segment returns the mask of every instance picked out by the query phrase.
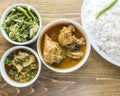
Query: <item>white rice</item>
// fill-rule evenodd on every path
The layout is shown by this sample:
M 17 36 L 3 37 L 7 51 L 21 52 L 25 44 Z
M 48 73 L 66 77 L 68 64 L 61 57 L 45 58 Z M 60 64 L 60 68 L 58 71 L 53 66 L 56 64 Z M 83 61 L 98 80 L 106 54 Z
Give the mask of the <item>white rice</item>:
M 89 29 L 89 31 L 92 35 L 95 42 L 101 47 L 103 51 L 105 51 L 108 56 L 113 59 L 119 62 L 120 62 L 120 0 L 118 0 L 118 2 L 110 9 L 103 14 L 97 19 L 95 18 L 97 13 L 103 8 L 105 8 L 103 7 L 111 2 L 111 0 L 84 0 L 84 4 L 83 11 L 82 13 L 85 19 L 84 18 L 84 22 L 86 26 L 85 26 L 88 31 Z

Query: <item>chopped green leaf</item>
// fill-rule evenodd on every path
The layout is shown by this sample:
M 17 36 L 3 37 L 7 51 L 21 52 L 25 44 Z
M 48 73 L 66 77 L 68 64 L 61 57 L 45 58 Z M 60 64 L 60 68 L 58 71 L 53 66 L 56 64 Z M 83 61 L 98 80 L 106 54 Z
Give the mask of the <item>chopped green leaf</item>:
M 12 60 L 12 58 L 7 57 L 4 62 L 5 64 L 9 64 Z
M 97 15 L 96 14 L 96 19 L 97 19 L 104 13 L 112 7 L 114 7 L 112 6 L 116 4 L 118 0 L 112 0 L 109 4 L 99 11 Z
M 37 26 L 36 29 L 34 28 L 36 24 L 39 28 L 38 23 L 39 25 L 38 20 L 38 18 L 30 8 L 28 7 L 25 8 L 21 6 L 16 6 L 18 7 L 11 8 L 11 12 L 10 12 L 5 20 L 2 24 L 2 27 L 6 32 L 9 38 L 14 41 L 21 42 L 25 42 L 30 40 L 37 34 L 38 30 Z

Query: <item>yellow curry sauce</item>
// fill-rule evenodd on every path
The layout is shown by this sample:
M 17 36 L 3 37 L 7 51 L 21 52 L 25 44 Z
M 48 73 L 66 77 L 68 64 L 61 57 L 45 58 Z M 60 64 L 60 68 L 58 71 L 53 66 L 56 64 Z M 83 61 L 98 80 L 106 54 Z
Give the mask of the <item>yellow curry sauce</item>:
M 58 36 L 60 31 L 63 27 L 68 25 L 69 24 L 61 23 L 62 24 L 55 25 L 47 29 L 46 31 L 42 37 L 42 39 L 39 46 L 41 46 L 40 51 L 43 55 L 44 43 L 43 44 L 44 41 L 44 37 L 46 33 L 47 33 L 50 38 L 54 41 L 58 42 Z M 67 57 L 65 57 L 59 64 L 55 63 L 49 66 L 51 66 L 56 68 L 65 69 L 70 68 L 76 65 L 80 62 L 81 62 L 82 59 L 74 59 Z M 74 34 L 77 38 L 84 37 L 84 36 L 81 31 L 82 30 L 80 30 L 76 28 L 74 29 L 76 30 Z M 85 46 L 81 46 L 80 50 L 85 53 L 86 53 L 86 43 Z

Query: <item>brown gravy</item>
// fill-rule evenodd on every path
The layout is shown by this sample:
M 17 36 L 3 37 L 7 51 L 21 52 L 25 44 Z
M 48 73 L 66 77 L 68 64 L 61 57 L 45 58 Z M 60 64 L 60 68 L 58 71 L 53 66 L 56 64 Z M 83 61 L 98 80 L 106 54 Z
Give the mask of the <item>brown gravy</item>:
M 38 47 L 40 48 L 40 52 L 43 53 L 44 43 L 43 45 L 44 39 L 44 37 L 46 33 L 47 33 L 50 38 L 52 38 L 52 40 L 58 42 L 58 36 L 60 31 L 63 27 L 68 25 L 68 22 L 67 24 L 65 23 L 60 23 L 60 24 L 52 26 L 53 27 L 48 28 L 42 37 L 42 39 L 40 43 L 41 47 L 42 48 Z M 67 57 L 64 59 L 63 60 L 60 64 L 57 64 L 55 63 L 50 66 L 57 68 L 64 69 L 70 68 L 76 65 L 80 62 L 81 62 L 82 59 L 74 59 Z M 76 28 L 76 30 L 74 34 L 77 38 L 84 37 L 84 36 L 81 31 L 82 30 L 80 30 Z M 84 46 L 82 46 L 81 49 L 85 54 L 86 52 L 86 45 Z

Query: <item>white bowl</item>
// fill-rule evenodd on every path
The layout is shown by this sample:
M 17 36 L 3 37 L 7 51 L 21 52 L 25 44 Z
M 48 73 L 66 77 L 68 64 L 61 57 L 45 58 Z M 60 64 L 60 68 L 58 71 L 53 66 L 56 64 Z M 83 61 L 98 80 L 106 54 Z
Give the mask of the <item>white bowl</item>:
M 41 62 L 39 57 L 37 53 L 32 49 L 28 47 L 24 46 L 15 46 L 17 47 L 13 47 L 6 51 L 3 55 L 1 59 L 1 63 L 0 66 L 1 64 L 0 68 L 1 74 L 4 80 L 9 84 L 15 87 L 25 87 L 30 85 L 35 82 L 38 77 L 39 77 L 41 69 Z M 17 50 L 18 49 L 25 49 L 31 52 L 33 53 L 31 54 L 35 54 L 34 55 L 38 61 L 38 70 L 36 76 L 35 75 L 34 79 L 31 80 L 31 81 L 24 83 L 17 82 L 11 79 L 7 74 L 5 69 L 5 65 L 4 62 L 6 58 L 9 54 L 15 50 Z
M 85 33 L 80 24 L 72 20 L 66 19 L 59 19 L 57 20 L 52 22 L 46 25 L 41 32 L 41 34 L 38 39 L 37 44 L 37 50 L 42 61 L 45 66 L 50 69 L 56 72 L 62 73 L 66 73 L 74 71 L 83 66 L 86 61 L 88 58 L 90 51 L 91 48 L 90 43 L 88 37 L 89 36 Z M 61 23 L 70 23 L 74 25 L 79 29 L 83 31 L 82 32 L 85 37 L 87 44 L 86 54 L 85 55 L 81 62 L 79 63 L 75 66 L 71 68 L 65 69 L 60 69 L 49 66 L 51 65 L 46 64 L 43 58 L 42 53 L 38 50 L 42 47 L 39 46 L 39 42 L 41 42 L 41 39 L 43 35 L 47 29 L 54 25 L 60 24 Z
M 32 43 L 36 40 L 37 40 L 38 37 L 40 33 L 40 31 L 42 28 L 42 21 L 41 17 L 39 13 L 35 8 L 30 5 L 26 4 L 17 4 L 10 6 L 6 9 L 2 15 L 0 24 L 2 25 L 2 24 L 5 20 L 8 15 L 11 11 L 10 12 L 11 8 L 18 6 L 26 7 L 29 6 L 34 13 L 35 13 L 38 18 L 39 22 L 39 28 L 38 33 L 34 36 L 35 37 L 30 40 L 26 42 L 17 42 L 10 39 L 6 33 L 6 32 L 1 26 L 1 31 L 6 40 L 13 44 L 18 45 L 27 45 Z
M 111 57 L 107 55 L 100 47 L 99 45 L 98 47 L 98 45 L 95 41 L 93 37 L 94 35 L 90 33 L 88 28 L 86 28 L 86 21 L 85 23 L 86 19 L 84 15 L 85 14 L 87 13 L 84 13 L 84 8 L 86 8 L 85 3 L 86 3 L 84 0 L 81 11 L 81 16 L 82 26 L 85 31 L 89 36 L 89 38 L 93 48 L 94 48 L 99 55 L 109 62 L 120 67 L 120 62 L 115 60 L 111 58 L 109 58 Z

